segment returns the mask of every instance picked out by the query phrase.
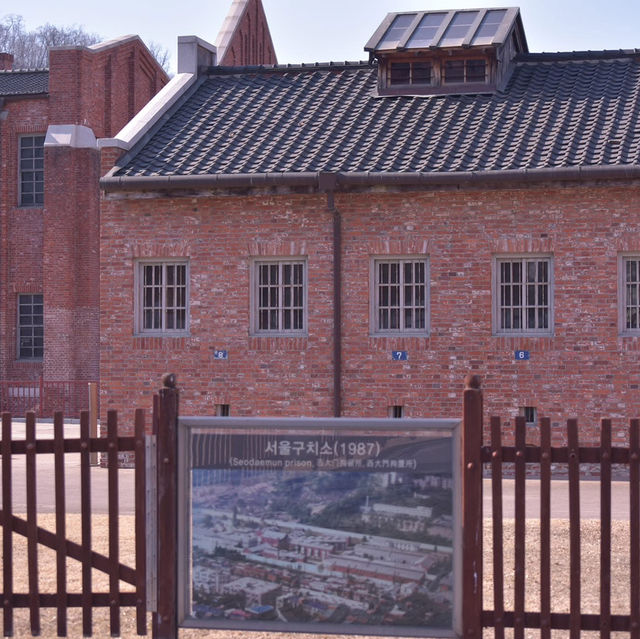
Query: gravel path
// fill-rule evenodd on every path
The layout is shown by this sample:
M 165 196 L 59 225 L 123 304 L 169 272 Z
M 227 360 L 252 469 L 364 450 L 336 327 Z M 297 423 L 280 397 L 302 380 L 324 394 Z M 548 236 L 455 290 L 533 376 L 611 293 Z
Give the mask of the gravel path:
M 597 613 L 599 592 L 599 522 L 585 519 L 582 525 L 582 595 L 585 613 Z M 616 520 L 613 525 L 612 592 L 613 613 L 629 614 L 629 522 Z M 568 562 L 569 553 L 568 538 L 568 521 L 555 519 L 552 523 L 552 568 L 553 572 L 552 597 L 554 612 L 569 612 Z M 180 639 L 273 639 L 329 639 L 337 635 L 322 635 L 190 630 L 179 630 Z M 537 576 L 539 557 L 534 544 L 538 533 L 538 521 L 527 520 L 527 536 L 528 560 L 526 577 L 527 589 L 527 609 L 536 610 L 539 587 Z M 505 524 L 505 606 L 512 606 L 513 562 L 513 523 L 508 520 Z M 41 567 L 39 577 L 41 592 L 55 592 L 55 553 L 40 546 Z M 17 536 L 14 542 L 15 592 L 27 592 L 27 570 L 17 568 L 26 566 L 26 542 Z M 132 563 L 133 549 L 133 517 L 123 516 L 121 520 L 121 533 L 120 546 L 123 563 Z M 490 522 L 485 520 L 485 607 L 492 607 L 491 580 L 492 574 L 490 546 L 491 537 Z M 107 554 L 106 515 L 93 515 L 93 534 L 96 551 Z M 108 610 L 95 609 L 94 614 L 94 637 L 109 637 Z M 27 610 L 15 610 L 15 637 L 30 637 Z M 56 637 L 55 611 L 42 610 L 42 637 Z M 68 560 L 68 587 L 70 592 L 80 592 L 80 571 L 78 562 Z M 135 637 L 135 618 L 133 610 L 122 609 L 122 637 Z M 68 637 L 82 637 L 80 610 L 69 609 Z M 80 524 L 78 515 L 67 515 L 68 538 L 80 541 Z M 108 577 L 94 570 L 94 588 L 103 591 L 108 589 Z M 55 517 L 51 514 L 39 514 L 38 524 L 52 531 L 55 526 Z M 539 630 L 526 632 L 527 638 L 539 637 Z M 560 639 L 569 635 L 564 632 L 555 632 L 552 637 Z M 492 631 L 485 630 L 485 637 L 492 637 Z

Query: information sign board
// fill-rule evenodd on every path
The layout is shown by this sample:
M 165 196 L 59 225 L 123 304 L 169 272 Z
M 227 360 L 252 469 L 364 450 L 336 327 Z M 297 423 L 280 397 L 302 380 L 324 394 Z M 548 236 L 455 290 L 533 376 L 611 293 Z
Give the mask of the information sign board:
M 229 629 L 418 636 L 453 636 L 458 614 L 457 543 L 457 420 L 279 420 L 224 418 L 181 418 L 180 442 L 182 517 L 180 574 L 183 580 L 180 606 L 181 626 Z

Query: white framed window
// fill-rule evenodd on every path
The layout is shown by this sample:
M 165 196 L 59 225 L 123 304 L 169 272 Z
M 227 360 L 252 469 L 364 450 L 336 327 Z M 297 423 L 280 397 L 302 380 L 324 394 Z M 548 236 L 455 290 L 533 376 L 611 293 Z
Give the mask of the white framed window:
M 19 200 L 21 206 L 30 207 L 44 206 L 44 135 L 27 135 L 19 137 Z
M 393 405 L 388 407 L 388 417 L 396 419 L 403 418 L 404 416 L 404 405 Z
M 230 416 L 230 405 L 228 404 L 216 404 L 215 407 L 215 412 L 216 416 L 226 417 Z
M 629 335 L 640 334 L 640 254 L 619 255 L 619 315 L 620 333 Z
M 551 335 L 553 331 L 553 261 L 550 255 L 500 256 L 494 259 L 493 280 L 494 334 L 541 335 Z
M 536 407 L 530 406 L 524 406 L 519 409 L 519 415 L 525 418 L 525 422 L 527 427 L 536 427 L 538 424 L 538 412 Z
M 17 322 L 18 342 L 18 359 L 23 360 L 39 360 L 43 359 L 44 345 L 43 294 L 20 294 L 18 297 L 18 318 Z
M 258 335 L 281 335 L 285 336 L 306 335 L 307 331 L 307 259 L 260 259 L 253 262 L 251 271 L 252 283 L 252 333 Z
M 427 335 L 429 330 L 429 265 L 427 257 L 416 257 L 386 258 L 373 258 L 371 264 L 372 271 L 371 278 L 373 289 L 371 293 L 371 323 L 374 334 L 412 334 Z
M 189 331 L 189 264 L 187 260 L 142 260 L 136 263 L 136 296 L 136 334 L 175 335 L 185 335 Z

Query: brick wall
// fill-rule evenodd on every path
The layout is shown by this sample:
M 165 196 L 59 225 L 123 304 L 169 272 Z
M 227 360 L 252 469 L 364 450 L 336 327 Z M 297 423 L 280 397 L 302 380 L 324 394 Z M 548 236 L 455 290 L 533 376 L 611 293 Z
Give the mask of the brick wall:
M 97 149 L 77 149 L 66 147 L 54 147 L 45 149 L 45 169 L 57 178 L 47 182 L 45 196 L 43 248 L 43 276 L 45 299 L 45 341 L 44 374 L 46 379 L 59 380 L 97 380 L 99 372 L 98 335 L 98 269 L 99 197 L 97 191 L 99 157 Z
M 7 101 L 2 108 L 8 113 L 5 118 L 0 120 L 0 378 L 34 380 L 38 378 L 42 370 L 42 362 L 17 360 L 17 299 L 19 294 L 42 293 L 42 252 L 43 228 L 42 207 L 18 207 L 18 167 L 19 139 L 21 135 L 45 135 L 48 123 L 46 97 L 14 101 Z
M 239 66 L 263 64 L 268 65 L 277 63 L 277 58 L 262 3 L 254 0 L 248 3 L 237 25 L 232 38 L 226 48 L 223 57 L 217 62 L 222 66 Z
M 115 135 L 168 80 L 139 38 L 131 37 L 94 48 L 66 47 L 53 50 L 50 56 L 49 95 L 31 99 L 7 99 L 2 108 L 5 114 L 0 123 L 0 379 L 33 380 L 43 374 L 46 380 L 96 380 L 99 373 L 99 274 L 99 155 L 97 150 L 63 145 L 45 148 L 45 206 L 25 208 L 18 205 L 18 159 L 20 134 L 46 135 L 49 125 L 77 125 L 90 128 L 96 137 Z M 17 296 L 22 293 L 43 293 L 45 310 L 45 351 L 43 361 L 21 361 L 17 359 Z
M 573 415 L 580 419 L 585 443 L 595 441 L 598 419 L 610 415 L 618 424 L 640 413 L 639 339 L 618 336 L 618 253 L 640 250 L 640 207 L 636 186 L 543 187 L 490 191 L 379 192 L 335 195 L 342 220 L 343 305 L 342 309 L 343 415 L 384 418 L 390 405 L 403 405 L 408 417 L 459 417 L 463 379 L 471 370 L 484 378 L 486 415 L 501 414 L 509 427 L 520 406 L 534 406 L 556 424 Z M 215 403 L 230 403 L 232 415 L 332 416 L 333 403 L 332 216 L 322 195 L 266 195 L 251 196 L 103 199 L 101 227 L 101 409 L 115 408 L 129 414 L 133 406 L 148 406 L 164 372 L 175 372 L 179 378 L 182 414 L 213 414 Z M 555 334 L 551 337 L 520 338 L 492 336 L 491 272 L 494 254 L 552 253 L 555 271 Z M 371 337 L 369 323 L 370 259 L 382 255 L 427 255 L 430 263 L 430 337 Z M 251 258 L 262 254 L 307 256 L 309 283 L 309 336 L 302 338 L 259 338 L 249 336 L 249 270 Z M 134 336 L 133 309 L 134 262 L 138 257 L 185 256 L 190 259 L 190 336 L 182 338 L 143 338 Z M 392 361 L 391 350 L 407 350 L 409 361 Z M 515 361 L 514 350 L 530 350 L 530 361 Z M 228 349 L 228 361 L 214 361 L 213 350 Z
M 81 47 L 62 48 L 52 51 L 50 57 L 50 124 L 76 124 L 90 127 L 97 138 L 114 136 L 168 81 L 167 76 L 153 59 L 139 37 L 130 37 L 121 42 L 92 49 Z

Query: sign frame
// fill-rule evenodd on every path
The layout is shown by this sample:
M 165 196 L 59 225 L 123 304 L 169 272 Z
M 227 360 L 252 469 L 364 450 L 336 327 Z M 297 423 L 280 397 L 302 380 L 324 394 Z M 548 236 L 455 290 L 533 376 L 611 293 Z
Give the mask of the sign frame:
M 387 636 L 457 637 L 461 634 L 462 593 L 461 474 L 460 463 L 461 421 L 452 419 L 408 419 L 326 418 L 251 418 L 229 417 L 179 417 L 178 422 L 178 621 L 179 627 L 247 631 L 296 632 L 314 634 L 340 633 Z M 453 533 L 452 548 L 453 603 L 451 628 L 440 628 L 415 626 L 330 624 L 320 622 L 238 621 L 219 619 L 212 621 L 191 616 L 192 598 L 192 513 L 191 474 L 192 470 L 191 439 L 193 430 L 232 435 L 255 431 L 282 434 L 300 433 L 301 437 L 319 433 L 331 433 L 337 437 L 379 436 L 394 437 L 420 436 L 431 433 L 443 433 L 451 438 L 451 460 Z

